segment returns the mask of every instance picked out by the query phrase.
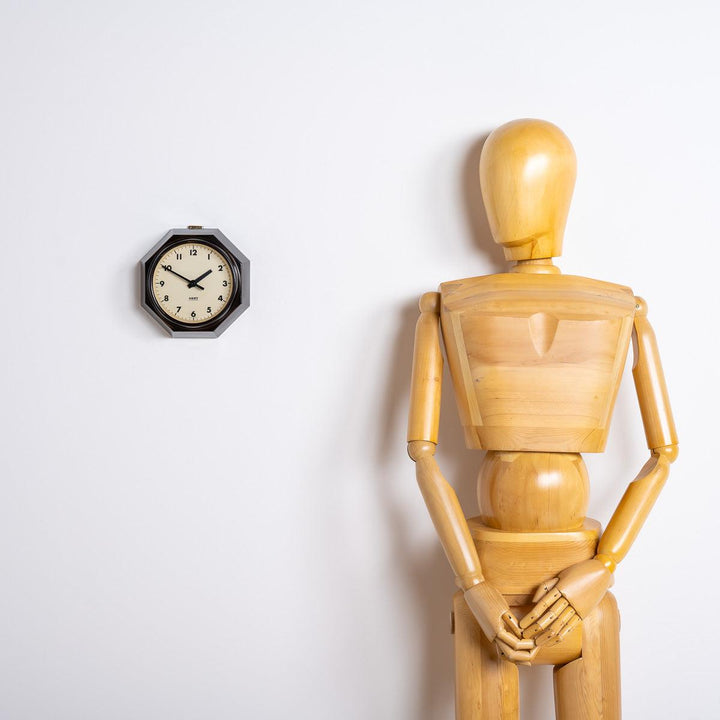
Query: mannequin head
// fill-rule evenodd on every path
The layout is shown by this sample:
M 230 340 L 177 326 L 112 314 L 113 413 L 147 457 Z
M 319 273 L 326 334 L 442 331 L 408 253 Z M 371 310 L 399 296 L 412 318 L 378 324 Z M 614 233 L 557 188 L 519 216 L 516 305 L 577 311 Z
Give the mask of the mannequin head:
M 521 119 L 502 125 L 490 134 L 483 147 L 480 163 L 480 177 L 482 193 L 490 226 L 495 242 L 503 246 L 506 259 L 520 261 L 555 257 L 561 255 L 563 236 L 576 176 L 576 157 L 570 141 L 558 127 L 546 121 L 531 119 Z

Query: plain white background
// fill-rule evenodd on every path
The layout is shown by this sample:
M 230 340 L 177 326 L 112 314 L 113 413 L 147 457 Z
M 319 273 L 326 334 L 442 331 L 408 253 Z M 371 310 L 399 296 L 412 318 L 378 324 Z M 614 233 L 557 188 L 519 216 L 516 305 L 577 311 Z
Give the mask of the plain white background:
M 0 717 L 4 720 L 217 720 L 255 718 L 442 720 L 452 717 L 452 656 L 448 609 L 454 585 L 405 456 L 404 431 L 416 300 L 440 281 L 499 271 L 505 263 L 488 238 L 474 169 L 481 140 L 494 127 L 516 117 L 541 117 L 561 125 L 576 146 L 579 178 L 560 265 L 564 271 L 628 284 L 647 299 L 659 340 L 681 439 L 681 457 L 644 531 L 617 573 L 615 591 L 621 607 L 624 709 L 627 719 L 720 717 L 716 662 L 717 570 L 718 238 L 719 12 L 713 2 L 658 3 L 310 2 L 2 1 L 0 156 L 2 359 L 2 471 L 0 477 Z M 138 307 L 137 261 L 168 229 L 190 223 L 221 228 L 252 261 L 252 306 L 220 340 L 170 340 Z M 592 483 L 591 515 L 605 522 L 647 455 L 629 371 L 620 393 L 606 455 L 587 457 Z M 443 402 L 440 462 L 471 515 L 479 454 L 464 450 L 450 392 Z M 523 671 L 522 719 L 553 718 L 550 670 Z

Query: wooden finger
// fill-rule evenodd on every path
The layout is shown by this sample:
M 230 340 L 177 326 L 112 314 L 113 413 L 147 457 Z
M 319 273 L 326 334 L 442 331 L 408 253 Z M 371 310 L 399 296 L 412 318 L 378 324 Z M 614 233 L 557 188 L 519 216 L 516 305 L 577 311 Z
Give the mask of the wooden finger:
M 498 639 L 495 642 L 500 656 L 512 662 L 519 664 L 529 665 L 537 652 L 538 647 L 531 651 L 518 650 L 514 650 L 505 643 Z
M 502 615 L 502 618 L 506 624 L 510 629 L 518 638 L 522 639 L 522 631 L 517 620 L 515 616 L 512 612 L 507 612 Z
M 509 632 L 503 629 L 500 629 L 496 637 L 506 644 L 514 650 L 531 650 L 535 648 L 535 644 L 533 640 L 519 639 Z
M 528 627 L 538 620 L 545 612 L 549 608 L 562 596 L 559 590 L 553 588 L 549 593 L 542 597 L 533 609 L 533 610 L 520 620 L 520 627 L 524 629 Z
M 558 644 L 564 640 L 567 635 L 573 631 L 577 625 L 581 622 L 581 618 L 576 614 L 565 626 L 558 634 L 553 644 Z
M 539 634 L 552 624 L 569 605 L 568 601 L 562 597 L 554 603 L 551 608 L 540 617 L 538 621 L 534 623 L 524 631 L 523 636 L 526 638 L 532 638 Z
M 576 614 L 574 609 L 570 606 L 561 613 L 557 620 L 554 621 L 546 631 L 535 637 L 535 642 L 539 647 L 544 645 L 553 640 L 562 630 L 565 626 Z
M 560 579 L 556 577 L 551 579 L 540 585 L 534 595 L 532 602 L 536 603 L 546 594 L 552 590 L 559 580 Z

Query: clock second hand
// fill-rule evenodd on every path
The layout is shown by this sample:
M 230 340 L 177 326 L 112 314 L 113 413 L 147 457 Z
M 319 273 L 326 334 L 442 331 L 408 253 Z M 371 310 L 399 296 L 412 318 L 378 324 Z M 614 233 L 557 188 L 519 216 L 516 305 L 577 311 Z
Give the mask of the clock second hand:
M 203 288 L 197 283 L 201 280 L 207 276 L 212 272 L 212 269 L 209 269 L 194 280 L 189 281 L 188 288 L 197 287 L 202 290 Z
M 166 265 L 160 265 L 163 269 L 179 277 L 185 281 L 189 283 L 188 287 L 193 287 L 194 283 L 200 290 L 204 290 L 204 287 L 200 286 L 201 285 L 196 285 L 196 281 L 192 281 L 180 274 L 175 271 L 170 267 Z M 202 279 L 204 275 L 197 279 Z

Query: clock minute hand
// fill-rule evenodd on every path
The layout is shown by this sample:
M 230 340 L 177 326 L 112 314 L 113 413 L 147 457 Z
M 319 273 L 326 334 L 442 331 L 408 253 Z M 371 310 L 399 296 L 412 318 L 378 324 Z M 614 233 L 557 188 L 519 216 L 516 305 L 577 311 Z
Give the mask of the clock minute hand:
M 202 290 L 203 288 L 197 283 L 201 280 L 207 276 L 213 271 L 210 269 L 195 279 L 191 281 L 189 281 L 188 288 L 191 288 L 195 286 Z
M 165 265 L 161 265 L 162 268 L 168 272 L 175 275 L 180 278 L 189 283 L 188 287 L 193 287 L 192 283 L 194 282 L 173 270 L 170 266 Z M 203 286 L 197 285 L 198 289 L 204 290 Z

